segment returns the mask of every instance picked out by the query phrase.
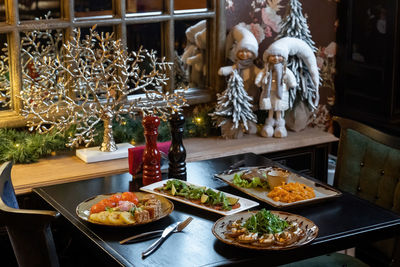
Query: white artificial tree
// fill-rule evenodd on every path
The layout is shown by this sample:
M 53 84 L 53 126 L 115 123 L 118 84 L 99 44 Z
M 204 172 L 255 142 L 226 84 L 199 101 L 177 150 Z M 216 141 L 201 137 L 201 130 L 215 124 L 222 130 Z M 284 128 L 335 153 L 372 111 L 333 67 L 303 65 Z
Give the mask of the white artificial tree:
M 236 132 L 242 131 L 242 128 L 248 130 L 248 122 L 252 121 L 256 123 L 256 117 L 252 110 L 252 103 L 251 105 L 252 98 L 247 93 L 244 87 L 243 80 L 236 69 L 231 73 L 226 89 L 222 93 L 217 95 L 218 99 L 215 111 L 210 115 L 218 127 L 224 127 L 227 129 L 227 133 L 222 133 L 223 137 L 228 138 L 234 137 Z
M 307 101 L 309 108 L 313 111 L 317 108 L 319 100 L 319 94 L 318 89 L 313 82 L 311 75 L 306 65 L 302 60 L 302 59 L 296 56 L 290 56 L 287 61 L 287 66 L 295 75 L 297 83 L 297 87 L 290 90 L 289 105 L 291 108 L 295 103 L 296 98 L 299 97 L 303 101 Z M 276 38 L 279 39 L 286 37 L 292 37 L 300 39 L 307 43 L 315 53 L 317 49 L 313 40 L 307 23 L 307 19 L 303 16 L 302 9 L 302 3 L 298 0 L 291 0 L 288 4 L 286 15 L 281 22 L 281 29 Z

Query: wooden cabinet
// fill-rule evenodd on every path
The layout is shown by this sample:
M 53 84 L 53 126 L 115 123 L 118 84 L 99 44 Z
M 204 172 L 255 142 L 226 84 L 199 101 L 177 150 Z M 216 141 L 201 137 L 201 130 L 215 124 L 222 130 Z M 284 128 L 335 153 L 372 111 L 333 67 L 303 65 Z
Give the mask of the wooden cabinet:
M 398 135 L 400 134 L 400 87 L 399 78 L 400 68 L 399 64 L 400 48 L 400 9 L 398 0 L 342 0 L 338 5 L 339 27 L 337 33 L 337 41 L 338 45 L 337 58 L 336 93 L 336 102 L 334 114 L 360 121 L 387 132 Z

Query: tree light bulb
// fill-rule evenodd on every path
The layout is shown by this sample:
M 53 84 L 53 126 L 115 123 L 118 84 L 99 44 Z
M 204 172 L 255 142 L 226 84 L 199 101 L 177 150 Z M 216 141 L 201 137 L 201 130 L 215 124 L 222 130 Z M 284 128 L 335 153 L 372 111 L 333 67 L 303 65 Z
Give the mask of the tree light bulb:
M 202 123 L 202 118 L 200 117 L 196 117 L 195 120 L 196 123 L 198 124 Z

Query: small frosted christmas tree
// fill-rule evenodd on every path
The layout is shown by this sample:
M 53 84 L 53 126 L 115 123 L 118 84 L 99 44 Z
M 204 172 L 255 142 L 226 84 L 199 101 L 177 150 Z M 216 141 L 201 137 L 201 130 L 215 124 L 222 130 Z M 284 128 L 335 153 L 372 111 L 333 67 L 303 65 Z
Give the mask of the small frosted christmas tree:
M 318 87 L 315 86 L 313 82 L 309 71 L 303 61 L 298 56 L 290 56 L 287 62 L 287 66 L 295 75 L 298 86 L 294 89 L 290 90 L 289 105 L 292 109 L 297 99 L 297 92 L 300 92 L 299 96 L 302 101 L 306 100 L 310 109 L 313 111 L 318 107 L 319 97 Z M 284 37 L 292 37 L 300 39 L 306 42 L 315 53 L 317 51 L 308 26 L 306 18 L 302 15 L 302 6 L 299 0 L 290 0 L 285 17 L 281 23 L 281 29 L 276 39 L 280 39 Z
M 244 87 L 243 80 L 236 70 L 234 70 L 231 75 L 228 81 L 227 89 L 220 94 L 217 95 L 218 99 L 215 112 L 210 114 L 216 125 L 222 128 L 222 136 L 226 138 L 238 138 L 244 129 L 248 130 L 248 121 L 252 121 L 256 123 L 256 117 L 252 110 L 252 103 L 251 105 L 252 98 L 247 93 Z

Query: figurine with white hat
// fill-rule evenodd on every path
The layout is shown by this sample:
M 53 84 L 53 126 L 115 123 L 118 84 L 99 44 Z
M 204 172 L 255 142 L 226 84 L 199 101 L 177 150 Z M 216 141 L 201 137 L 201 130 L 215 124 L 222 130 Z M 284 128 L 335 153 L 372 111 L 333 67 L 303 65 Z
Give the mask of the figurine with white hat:
M 271 44 L 267 50 L 263 53 L 263 60 L 265 64 L 264 68 L 257 76 L 255 80 L 255 84 L 262 87 L 260 99 L 260 110 L 268 110 L 268 117 L 260 134 L 265 137 L 286 137 L 287 133 L 285 125 L 284 113 L 289 107 L 289 94 L 288 90 L 297 86 L 297 82 L 295 76 L 289 68 L 285 68 L 289 56 L 296 56 L 303 60 L 310 72 L 313 84 L 318 88 L 319 82 L 319 73 L 316 58 L 311 48 L 307 43 L 300 39 L 291 37 L 286 37 L 278 40 Z
M 260 94 L 260 90 L 254 83 L 254 79 L 260 70 L 254 63 L 254 59 L 256 59 L 258 55 L 258 44 L 257 40 L 251 31 L 244 26 L 240 24 L 233 27 L 229 33 L 226 40 L 226 53 L 231 61 L 235 63 L 231 66 L 227 66 L 219 68 L 218 74 L 224 76 L 230 76 L 236 69 L 243 80 L 244 87 L 248 94 L 252 99 L 251 104 L 253 105 L 252 109 L 253 111 L 258 110 L 258 102 Z M 257 132 L 257 127 L 255 121 L 248 124 L 250 129 L 246 132 L 253 134 Z

